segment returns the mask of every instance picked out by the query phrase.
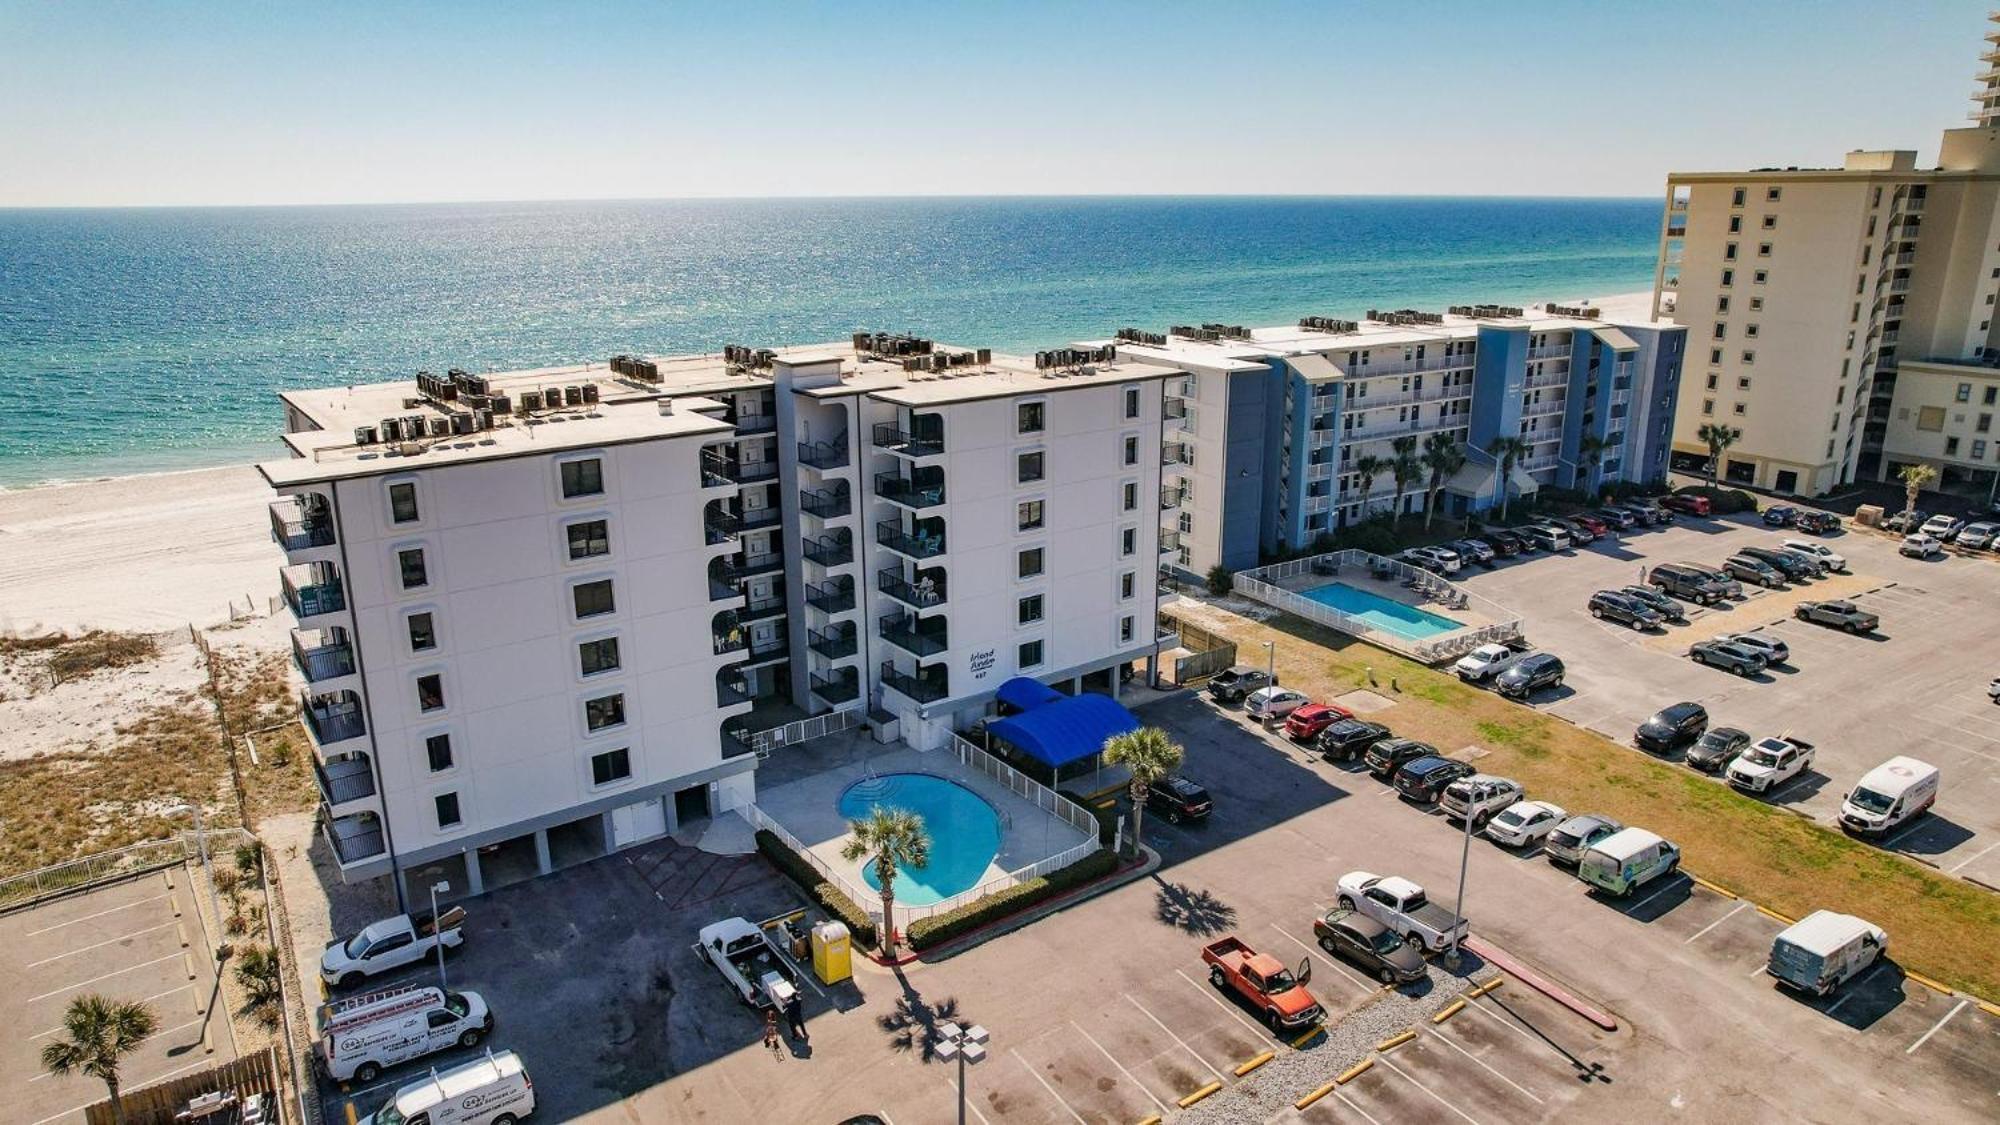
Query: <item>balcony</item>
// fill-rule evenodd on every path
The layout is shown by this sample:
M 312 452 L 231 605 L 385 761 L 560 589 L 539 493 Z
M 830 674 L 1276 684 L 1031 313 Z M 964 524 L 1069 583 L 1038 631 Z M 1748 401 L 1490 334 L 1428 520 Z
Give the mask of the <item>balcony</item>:
M 1524 385 L 1526 389 L 1533 389 L 1560 386 L 1566 386 L 1570 380 L 1570 374 L 1567 370 L 1555 372 L 1545 372 L 1539 375 L 1531 376 L 1526 380 Z
M 833 488 L 818 490 L 800 490 L 800 509 L 805 513 L 824 520 L 841 518 L 850 514 L 852 510 L 851 495 L 844 481 Z
M 916 520 L 913 531 L 905 531 L 899 519 L 882 520 L 877 526 L 877 541 L 882 547 L 911 559 L 920 560 L 939 556 L 947 550 L 943 520 Z
M 751 556 L 738 555 L 717 559 L 710 567 L 711 577 L 725 584 L 740 583 L 752 577 L 783 570 L 783 557 L 781 553 L 772 552 Z
M 1568 360 L 1571 355 L 1571 344 L 1566 343 L 1558 345 L 1551 345 L 1538 348 L 1530 349 L 1526 357 L 1529 362 L 1556 360 Z
M 854 586 L 851 578 L 842 576 L 824 586 L 807 585 L 805 599 L 807 604 L 829 614 L 835 614 L 852 610 L 856 603 Z
M 850 455 L 845 434 L 829 442 L 797 442 L 797 456 L 800 464 L 822 471 L 844 468 L 850 463 Z
M 272 503 L 269 508 L 274 540 L 288 553 L 330 546 L 335 543 L 335 531 L 330 511 L 315 497 L 308 499 L 289 498 Z
M 828 704 L 836 706 L 855 700 L 860 695 L 860 685 L 857 670 L 850 665 L 832 676 L 823 676 L 816 674 L 810 675 L 810 691 Z
M 1175 396 L 1168 396 L 1163 401 L 1163 418 L 1169 422 L 1186 418 L 1189 409 L 1184 398 Z
M 835 567 L 849 564 L 853 561 L 854 555 L 851 533 L 844 527 L 828 535 L 806 540 L 803 549 L 804 557 L 823 567 Z
M 775 432 L 777 428 L 777 421 L 775 413 L 739 414 L 732 417 L 732 412 L 725 412 L 725 420 L 731 421 L 735 426 L 738 433 L 744 435 L 755 435 Z
M 1160 488 L 1160 509 L 1165 510 L 1177 509 L 1186 497 L 1186 489 L 1181 486 L 1170 486 Z
M 302 626 L 311 618 L 330 613 L 341 612 L 346 609 L 344 590 L 336 569 L 328 562 L 305 564 L 303 577 L 288 569 L 281 572 L 281 586 L 284 599 Z
M 782 520 L 782 511 L 776 506 L 761 507 L 745 509 L 738 518 L 745 532 L 778 525 Z
M 880 679 L 883 685 L 918 703 L 931 703 L 949 697 L 948 672 L 941 666 L 911 674 L 899 671 L 892 662 L 884 662 L 880 668 Z
M 918 657 L 931 656 L 945 651 L 949 646 L 946 622 L 941 618 L 924 619 L 905 614 L 892 613 L 879 618 L 879 633 L 884 641 Z
M 1187 463 L 1189 459 L 1188 447 L 1184 443 L 1172 442 L 1161 445 L 1161 466 L 1172 466 Z
M 720 739 L 723 758 L 736 757 L 753 752 L 753 736 L 755 732 L 750 724 L 741 716 L 732 716 L 721 724 Z
M 878 423 L 873 428 L 873 444 L 875 448 L 912 458 L 928 457 L 943 454 L 945 447 L 942 433 L 925 432 L 915 433 L 903 430 L 895 423 Z
M 704 514 L 704 526 L 705 540 L 708 545 L 713 546 L 736 542 L 739 538 L 742 530 L 742 520 L 738 515 L 712 503 Z
M 712 448 L 702 451 L 700 462 L 702 487 L 723 487 L 753 483 L 775 479 L 778 474 L 777 461 L 745 461 L 729 456 L 718 449 Z
M 1522 418 L 1543 416 L 1563 413 L 1566 409 L 1568 401 L 1564 398 L 1552 399 L 1524 404 L 1521 413 Z
M 335 757 L 323 765 L 315 760 L 313 768 L 323 804 L 335 815 L 363 811 L 354 807 L 358 803 L 372 801 L 377 791 L 372 768 L 368 755 L 358 753 Z
M 825 631 L 809 629 L 808 649 L 830 660 L 836 660 L 852 656 L 858 651 L 858 631 L 853 622 L 841 622 Z
M 1177 554 L 1181 544 L 1181 539 L 1179 531 L 1162 529 L 1159 534 L 1159 554 L 1164 555 Z
M 738 613 L 739 620 L 748 623 L 782 617 L 786 611 L 786 598 L 781 593 L 763 598 L 750 599 L 743 610 Z
M 737 666 L 722 669 L 717 675 L 716 684 L 717 708 L 724 708 L 752 702 L 752 697 L 749 685 Z
M 354 651 L 343 630 L 334 629 L 322 631 L 293 631 L 291 638 L 295 666 L 306 681 L 312 683 L 353 675 L 356 670 Z
M 769 636 L 761 639 L 753 637 L 745 649 L 743 659 L 739 662 L 743 666 L 768 663 L 785 659 L 789 657 L 789 639 L 781 626 Z
M 364 736 L 366 731 L 358 696 L 352 690 L 319 697 L 301 696 L 301 717 L 316 746 L 323 755 L 338 744 Z
M 713 650 L 715 655 L 724 655 L 743 650 L 748 645 L 748 635 L 741 617 L 737 611 L 726 611 L 715 616 L 712 623 Z
M 386 855 L 386 847 L 380 819 L 374 813 L 361 813 L 348 816 L 326 818 L 322 825 L 323 836 L 344 873 L 363 864 L 380 859 Z
M 941 478 L 933 482 L 922 483 L 893 472 L 886 472 L 875 475 L 875 492 L 881 498 L 908 508 L 920 510 L 940 505 L 945 502 L 945 487 Z
M 921 610 L 935 608 L 947 601 L 942 571 L 919 572 L 922 576 L 914 583 L 904 578 L 899 567 L 883 569 L 878 574 L 878 587 L 886 595 L 913 608 Z

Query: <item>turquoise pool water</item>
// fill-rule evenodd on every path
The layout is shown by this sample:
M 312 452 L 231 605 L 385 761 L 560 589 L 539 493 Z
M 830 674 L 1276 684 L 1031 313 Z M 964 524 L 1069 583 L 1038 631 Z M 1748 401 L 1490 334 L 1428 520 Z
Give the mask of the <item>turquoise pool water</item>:
M 1408 639 L 1421 640 L 1463 628 L 1463 623 L 1338 582 L 1333 582 L 1301 592 L 1304 597 L 1361 620 L 1373 627 Z
M 875 807 L 893 807 L 916 813 L 924 820 L 932 840 L 927 864 L 919 869 L 898 866 L 894 889 L 895 900 L 914 906 L 934 904 L 976 886 L 997 854 L 1000 838 L 998 813 L 982 798 L 955 782 L 923 774 L 899 773 L 862 780 L 845 789 L 838 802 L 838 812 L 849 820 L 863 818 Z M 880 891 L 879 879 L 872 862 L 863 866 L 863 877 L 871 888 Z

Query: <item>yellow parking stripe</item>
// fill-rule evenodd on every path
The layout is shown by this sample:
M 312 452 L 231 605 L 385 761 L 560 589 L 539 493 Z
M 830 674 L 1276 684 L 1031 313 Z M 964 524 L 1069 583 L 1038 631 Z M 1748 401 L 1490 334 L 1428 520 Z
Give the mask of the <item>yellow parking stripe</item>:
M 1795 924 L 1797 920 L 1757 904 L 1755 908 L 1759 913 L 1788 925 Z
M 1949 987 L 1933 979 L 1911 970 L 1905 969 L 1903 975 L 1946 996 L 1954 995 L 1954 991 Z
M 1291 1046 L 1298 1050 L 1304 1044 L 1320 1034 L 1324 1029 L 1323 1025 L 1317 1024 L 1291 1042 Z

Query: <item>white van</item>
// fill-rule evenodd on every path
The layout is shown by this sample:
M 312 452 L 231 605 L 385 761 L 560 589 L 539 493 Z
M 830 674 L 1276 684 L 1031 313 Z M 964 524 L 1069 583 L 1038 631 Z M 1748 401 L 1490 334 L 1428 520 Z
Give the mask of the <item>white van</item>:
M 456 993 L 433 986 L 406 986 L 361 995 L 324 1006 L 321 1011 L 322 1033 L 318 1048 L 329 1074 L 338 1081 L 356 1080 L 368 1085 L 386 1068 L 453 1046 L 474 1047 L 491 1031 L 494 1019 L 482 996 L 472 992 Z
M 1871 966 L 1886 952 L 1887 938 L 1885 931 L 1859 918 L 1820 909 L 1776 936 L 1765 970 L 1782 983 L 1823 997 Z
M 1678 869 L 1681 857 L 1678 846 L 1651 832 L 1638 828 L 1624 828 L 1584 850 L 1576 873 L 1581 880 L 1612 895 L 1621 897 L 1656 879 L 1672 876 Z
M 371 1115 L 361 1120 L 357 1125 L 510 1125 L 531 1114 L 536 1106 L 532 1083 L 517 1055 L 511 1051 L 488 1052 L 486 1057 L 443 1072 L 433 1071 L 427 1078 L 402 1086 Z
M 1936 800 L 1941 776 L 1937 767 L 1907 756 L 1896 756 L 1870 770 L 1843 799 L 1839 820 L 1844 829 L 1864 835 L 1882 835 L 1926 812 Z

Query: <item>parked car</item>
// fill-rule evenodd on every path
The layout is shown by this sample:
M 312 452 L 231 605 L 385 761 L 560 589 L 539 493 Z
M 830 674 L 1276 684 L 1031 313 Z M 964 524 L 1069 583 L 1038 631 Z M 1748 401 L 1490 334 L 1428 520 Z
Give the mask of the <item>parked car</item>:
M 1390 556 L 1390 561 L 1442 576 L 1443 566 L 1426 551 L 1419 548 L 1409 548 Z
M 1449 783 L 1472 775 L 1475 771 L 1469 764 L 1438 756 L 1426 756 L 1403 764 L 1394 774 L 1393 784 L 1401 795 L 1419 803 L 1427 804 L 1436 801 Z
M 1524 789 L 1517 781 L 1499 776 L 1476 773 L 1448 784 L 1438 801 L 1448 820 L 1465 821 L 1469 819 L 1474 829 L 1482 828 L 1491 817 L 1525 796 Z
M 440 944 L 447 950 L 458 948 L 465 941 L 462 926 L 467 913 L 460 907 L 451 907 L 435 915 L 429 912 L 397 915 L 374 922 L 347 938 L 337 938 L 327 944 L 323 952 L 320 973 L 323 982 L 330 987 L 341 987 L 384 972 L 426 960 Z
M 1550 831 L 1544 841 L 1545 853 L 1552 864 L 1574 868 L 1579 863 L 1584 850 L 1623 829 L 1622 823 L 1602 814 L 1584 814 L 1567 818 Z
M 1578 513 L 1569 517 L 1569 522 L 1581 526 L 1591 532 L 1593 536 L 1601 538 L 1610 534 L 1614 528 L 1622 528 L 1630 525 L 1618 522 L 1614 511 L 1606 509 L 1595 513 Z
M 1782 542 L 1783 549 L 1820 559 L 1827 570 L 1835 572 L 1847 572 L 1848 566 L 1846 558 L 1823 544 L 1815 541 L 1798 539 L 1787 539 Z M 1999 531 L 2000 525 L 1992 525 Z
M 1876 963 L 1885 954 L 1888 942 L 1885 930 L 1857 917 L 1819 909 L 1775 936 L 1765 970 L 1780 983 L 1823 998 Z
M 1843 799 L 1839 819 L 1843 829 L 1868 836 L 1881 836 L 1925 813 L 1935 801 L 1940 783 L 1940 772 L 1934 765 L 1901 755 L 1891 758 L 1868 772 Z
M 1661 616 L 1663 620 L 1674 623 L 1683 624 L 1688 620 L 1685 609 L 1676 601 L 1655 587 L 1647 586 L 1627 586 L 1619 588 L 1618 592 L 1649 607 Z
M 1515 699 L 1525 699 L 1538 690 L 1561 688 L 1567 670 L 1562 661 L 1552 653 L 1533 653 L 1501 672 L 1494 680 L 1495 689 L 1502 695 Z
M 1802 564 L 1805 568 L 1804 576 L 1816 579 L 1824 576 L 1833 569 L 1829 559 L 1815 552 L 1798 551 L 1781 543 L 1772 547 L 1746 548 L 1746 553 L 1753 549 L 1760 553 L 1753 556 L 1771 561 L 1790 576 L 1793 572 L 1786 567 Z M 1770 556 L 1786 561 L 1782 564 Z
M 1942 543 L 1933 536 L 1922 533 L 1912 533 L 1904 537 L 1898 548 L 1899 553 L 1907 558 L 1927 559 L 1942 552 Z
M 1763 672 L 1767 662 L 1762 655 L 1746 647 L 1724 641 L 1711 639 L 1694 643 L 1689 650 L 1689 655 L 1695 662 L 1735 673 L 1744 676 L 1751 676 Z
M 1653 833 L 1640 828 L 1626 828 L 1585 849 L 1576 871 L 1581 880 L 1613 896 L 1624 896 L 1651 881 L 1672 876 L 1679 866 L 1680 852 L 1677 846 Z
M 1614 527 L 1621 530 L 1635 527 L 1644 522 L 1643 517 L 1627 508 L 1619 507 L 1605 507 L 1597 510 L 1593 517 L 1608 529 Z
M 1674 518 L 1674 511 L 1652 500 L 1635 498 L 1616 506 L 1622 510 L 1629 511 L 1643 518 L 1648 525 L 1662 525 L 1671 523 Z
M 1740 550 L 1739 555 L 1760 561 L 1779 571 L 1787 581 L 1798 581 L 1815 577 L 1819 574 L 1821 567 L 1816 563 L 1808 560 L 1795 553 L 1779 549 L 1751 546 Z
M 1725 598 L 1742 598 L 1744 594 L 1742 583 L 1735 575 L 1720 567 L 1694 563 L 1679 563 L 1674 565 L 1681 566 L 1694 571 L 1706 574 L 1726 589 Z
M 406 986 L 369 993 L 322 1006 L 318 1050 L 328 1074 L 338 1081 L 372 1084 L 385 1068 L 452 1047 L 474 1048 L 493 1028 L 493 1015 L 478 992 L 454 992 L 432 986 Z
M 1635 733 L 1635 742 L 1640 748 L 1656 752 L 1670 752 L 1699 738 L 1707 730 L 1708 718 L 1706 710 L 1698 703 L 1685 701 L 1668 706 L 1651 716 L 1638 727 Z
M 1784 573 L 1766 562 L 1750 555 L 1739 553 L 1726 558 L 1723 565 L 1726 571 L 1743 581 L 1774 589 L 1785 585 Z
M 484 1056 L 442 1071 L 434 1069 L 426 1076 L 399 1087 L 373 1113 L 361 1118 L 357 1125 L 399 1125 L 421 1122 L 431 1125 L 511 1125 L 532 1114 L 537 1104 L 533 1084 L 519 1056 L 511 1050 L 488 1051 Z
M 1482 540 L 1491 544 L 1497 556 L 1503 558 L 1510 558 L 1520 554 L 1528 549 L 1521 536 L 1510 529 L 1488 528 L 1481 533 Z
M 1791 527 L 1796 525 L 1798 514 L 1797 510 L 1787 505 L 1773 505 L 1762 512 L 1762 521 L 1766 526 L 1775 527 Z
M 1245 702 L 1245 713 L 1265 723 L 1286 717 L 1299 708 L 1311 702 L 1304 693 L 1281 687 L 1273 686 L 1261 688 L 1249 695 Z
M 1442 950 L 1455 939 L 1463 937 L 1468 927 L 1465 920 L 1429 901 L 1422 887 L 1410 880 L 1394 876 L 1380 876 L 1364 871 L 1354 871 L 1342 876 L 1337 883 L 1338 904 L 1341 908 L 1355 910 L 1378 921 L 1401 936 L 1406 943 L 1433 951 Z
M 1234 992 L 1257 1009 L 1261 1017 L 1274 1033 L 1309 1026 L 1318 1022 L 1324 1010 L 1305 986 L 1310 977 L 1310 961 L 1302 962 L 1296 974 L 1273 956 L 1258 952 L 1239 938 L 1232 935 L 1202 947 L 1201 959 L 1210 966 L 1210 981 L 1217 989 Z
M 1456 552 L 1442 545 L 1411 547 L 1406 554 L 1428 559 L 1439 572 L 1446 574 L 1457 573 L 1462 567 L 1462 563 Z
M 1404 763 L 1426 756 L 1441 756 L 1436 748 L 1429 744 L 1406 738 L 1389 738 L 1377 742 L 1365 752 L 1364 760 L 1370 772 L 1379 778 L 1387 779 Z
M 1385 984 L 1410 983 L 1424 979 L 1427 973 L 1422 953 L 1383 923 L 1354 909 L 1336 907 L 1314 921 L 1313 929 L 1319 945 L 1330 954 L 1338 956 L 1363 969 Z
M 1863 610 L 1852 602 L 1845 600 L 1805 601 L 1794 606 L 1794 617 L 1800 620 L 1837 627 L 1851 633 L 1870 632 L 1879 627 L 1878 615 Z
M 1185 821 L 1206 819 L 1212 811 L 1212 797 L 1204 787 L 1181 775 L 1175 773 L 1148 787 L 1146 808 L 1174 825 Z
M 776 941 L 765 928 L 740 917 L 730 917 L 703 927 L 698 933 L 697 952 L 712 966 L 742 1003 L 754 1009 L 781 1010 L 796 993 L 798 978 L 792 963 L 781 955 Z
M 1592 595 L 1587 606 L 1590 615 L 1594 618 L 1626 625 L 1633 629 L 1642 631 L 1661 626 L 1663 620 L 1661 615 L 1648 606 L 1617 591 L 1603 590 Z
M 1880 526 L 1885 531 L 1900 533 L 1916 532 L 1930 517 L 1928 513 L 1913 508 L 1894 514 L 1883 520 Z
M 1208 694 L 1219 702 L 1239 702 L 1245 699 L 1250 693 L 1270 685 L 1274 682 L 1264 669 L 1240 665 L 1219 673 L 1210 679 L 1206 687 Z
M 1574 545 L 1582 546 L 1594 542 L 1600 534 L 1573 517 L 1552 517 L 1539 524 L 1566 534 Z
M 1295 742 L 1309 744 L 1315 742 L 1320 733 L 1337 720 L 1353 717 L 1352 713 L 1345 708 L 1330 704 L 1316 703 L 1306 703 L 1291 711 L 1284 724 L 1285 733 Z
M 1684 760 L 1689 766 L 1708 773 L 1718 773 L 1725 769 L 1752 741 L 1748 733 L 1734 727 L 1715 727 L 1707 730 L 1685 753 Z
M 1564 809 L 1548 802 L 1535 800 L 1520 800 L 1509 806 L 1491 818 L 1484 827 L 1483 835 L 1497 843 L 1514 848 L 1531 848 L 1543 842 L 1550 833 L 1568 817 Z
M 1731 786 L 1745 792 L 1758 794 L 1769 793 L 1811 768 L 1816 753 L 1810 745 L 1790 738 L 1776 737 L 1759 739 L 1733 761 L 1725 771 L 1725 776 Z
M 1452 541 L 1447 545 L 1457 552 L 1462 560 L 1490 568 L 1495 564 L 1496 550 L 1489 544 L 1480 540 L 1467 538 Z
M 1316 745 L 1317 750 L 1330 760 L 1351 761 L 1360 757 L 1371 748 L 1391 736 L 1391 730 L 1384 725 L 1357 718 L 1349 718 L 1336 721 L 1321 732 Z
M 1703 517 L 1710 517 L 1712 508 L 1708 498 L 1700 495 L 1684 493 L 1677 493 L 1661 498 L 1658 502 L 1660 506 L 1673 512 Z
M 1572 547 L 1572 537 L 1565 529 L 1541 524 L 1532 524 L 1520 529 L 1523 538 L 1537 549 L 1552 552 L 1566 551 Z
M 1924 521 L 1918 530 L 1944 543 L 1952 542 L 1963 526 L 1963 522 L 1947 514 L 1937 514 Z
M 1763 632 L 1754 631 L 1743 633 L 1724 633 L 1712 639 L 1748 648 L 1762 655 L 1767 665 L 1786 664 L 1789 659 L 1789 647 L 1784 641 Z
M 1987 549 L 1995 545 L 1996 538 L 2000 538 L 2000 523 L 1986 522 L 1975 522 L 1967 525 L 1959 531 L 1955 541 L 1959 547 L 1971 549 Z
M 1647 571 L 1646 583 L 1669 594 L 1704 605 L 1713 605 L 1729 595 L 1729 585 L 1710 573 L 1688 565 L 1675 563 L 1665 563 L 1654 566 Z
M 1463 682 L 1477 683 L 1489 680 L 1517 662 L 1532 651 L 1523 641 L 1510 641 L 1502 643 L 1490 643 L 1481 645 L 1454 663 L 1453 670 Z
M 1831 513 L 1807 509 L 1800 514 L 1797 524 L 1799 530 L 1815 534 L 1826 534 L 1840 529 L 1841 525 L 1839 517 Z

